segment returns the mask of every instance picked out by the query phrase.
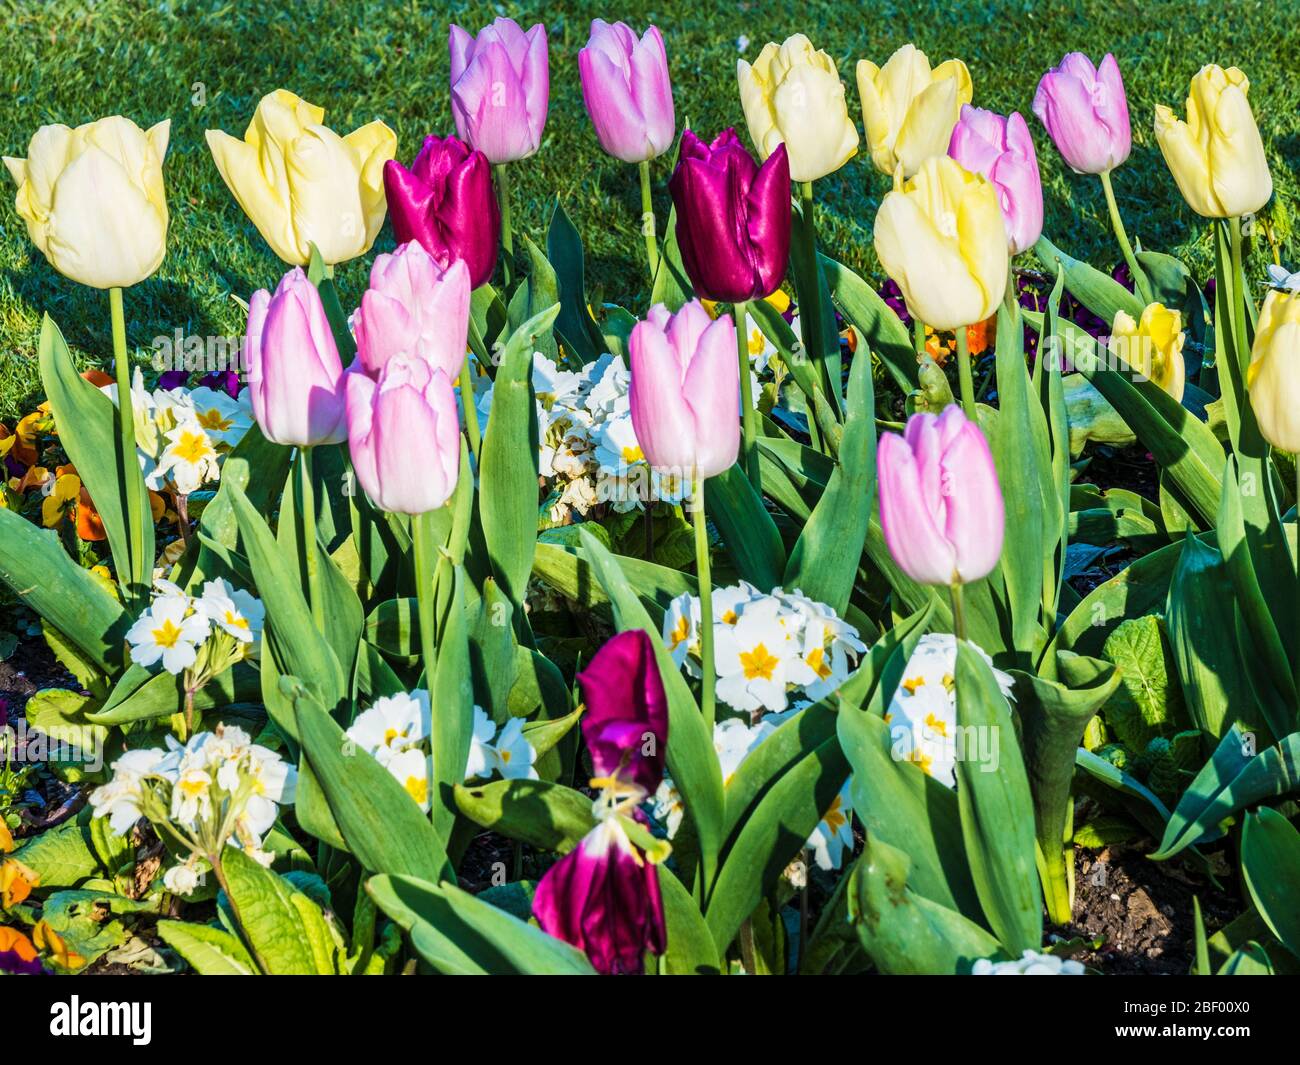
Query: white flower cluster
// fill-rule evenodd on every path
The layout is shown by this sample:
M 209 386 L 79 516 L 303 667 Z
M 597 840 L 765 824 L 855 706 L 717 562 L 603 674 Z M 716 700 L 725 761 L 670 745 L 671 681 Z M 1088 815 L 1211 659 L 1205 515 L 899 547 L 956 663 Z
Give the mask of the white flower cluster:
M 89 795 L 94 817 L 108 817 L 111 830 L 123 836 L 142 816 L 169 821 L 182 835 L 193 842 L 218 848 L 229 841 L 266 865 L 272 857 L 261 850 L 264 836 L 277 821 L 281 805 L 293 804 L 298 772 L 276 752 L 254 743 L 248 733 L 239 727 L 219 725 L 214 731 L 198 732 L 184 746 L 168 735 L 166 750 L 157 748 L 130 750 L 114 763 L 112 780 Z M 168 888 L 179 890 L 189 879 L 185 873 Z M 230 833 L 227 839 L 216 838 L 221 830 Z
M 201 649 L 211 637 L 225 635 L 244 653 L 251 653 L 260 636 L 264 618 L 264 608 L 260 600 L 244 590 L 233 588 L 228 581 L 220 578 L 205 582 L 200 596 L 192 596 L 168 580 L 155 581 L 153 598 L 150 607 L 126 633 L 132 661 L 146 668 L 160 662 L 167 673 L 180 674 L 194 665 Z M 233 655 L 232 661 L 243 655 Z
M 792 696 L 812 701 L 820 700 L 844 682 L 866 648 L 855 627 L 839 618 L 831 608 L 800 593 L 777 589 L 768 596 L 744 581 L 737 585 L 713 590 L 712 599 L 717 697 L 738 711 L 753 713 L 760 711 L 785 711 Z M 663 621 L 663 639 L 675 663 L 698 677 L 700 653 L 700 598 L 685 593 L 672 601 Z
M 1020 959 L 1008 961 L 994 961 L 990 959 L 978 959 L 972 966 L 971 975 L 1085 975 L 1085 968 L 1080 962 L 1026 949 Z
M 236 446 L 254 422 L 247 389 L 236 400 L 223 391 L 202 387 L 146 390 L 141 370 L 137 367 L 131 390 L 138 458 L 148 487 L 155 490 L 171 488 L 183 496 L 195 492 L 205 484 L 219 480 L 221 458 Z M 100 388 L 116 405 L 118 388 L 115 383 Z
M 921 638 L 906 665 L 902 680 L 892 698 L 884 718 L 889 728 L 894 757 L 914 762 L 927 774 L 949 787 L 956 786 L 955 764 L 962 752 L 958 746 L 955 681 L 957 647 L 954 635 L 930 633 Z M 1012 696 L 1012 677 L 994 668 L 994 674 L 1004 695 Z M 976 648 L 991 667 L 993 661 L 983 650 Z

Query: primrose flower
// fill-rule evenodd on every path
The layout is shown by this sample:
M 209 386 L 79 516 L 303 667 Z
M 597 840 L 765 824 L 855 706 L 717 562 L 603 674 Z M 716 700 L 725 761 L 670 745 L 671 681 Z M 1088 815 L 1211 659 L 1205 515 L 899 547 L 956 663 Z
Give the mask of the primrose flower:
M 812 850 L 814 860 L 819 868 L 830 871 L 841 867 L 846 850 L 851 853 L 853 848 L 851 780 L 847 780 L 807 842 L 807 846 Z
M 397 754 L 418 746 L 430 737 L 432 717 L 430 698 L 427 689 L 417 689 L 408 694 L 404 693 L 380 698 L 369 708 L 357 716 L 346 732 L 347 737 L 364 749 L 382 765 L 388 766 Z
M 242 589 L 235 589 L 222 577 L 204 583 L 201 597 L 196 600 L 197 608 L 208 617 L 212 623 L 232 636 L 241 643 L 250 644 L 259 638 L 265 614 L 265 608 L 259 599 Z
M 125 835 L 143 815 L 140 805 L 147 778 L 156 776 L 165 777 L 169 775 L 174 760 L 161 748 L 128 750 L 114 763 L 112 780 L 90 793 L 89 801 L 95 817 L 108 817 L 110 827 L 116 835 Z
M 388 770 L 423 811 L 428 812 L 431 808 L 431 757 L 418 748 L 410 747 L 391 755 L 386 763 Z
M 1020 959 L 1009 961 L 995 961 L 991 959 L 979 959 L 975 961 L 970 975 L 1085 975 L 1085 967 L 1078 961 L 1063 959 L 1057 956 L 1026 949 Z
M 150 607 L 126 633 L 126 639 L 131 646 L 130 657 L 136 664 L 147 667 L 160 661 L 167 672 L 178 675 L 194 664 L 199 646 L 207 639 L 211 627 L 207 614 L 193 609 L 188 599 L 175 596 L 156 597 Z
M 178 493 L 185 495 L 195 492 L 205 483 L 219 478 L 218 455 L 212 441 L 197 420 L 187 418 L 163 435 L 168 442 L 162 453 L 158 466 L 158 476 L 165 478 L 174 484 Z
M 197 889 L 200 883 L 200 876 L 198 871 L 190 861 L 167 869 L 163 877 L 163 887 L 173 895 L 189 896 Z
M 466 779 L 486 779 L 498 772 L 503 779 L 539 779 L 534 763 L 537 757 L 535 750 L 523 733 L 523 718 L 512 718 L 503 725 L 498 736 L 496 724 L 482 707 L 475 706 L 471 750 L 465 773 Z

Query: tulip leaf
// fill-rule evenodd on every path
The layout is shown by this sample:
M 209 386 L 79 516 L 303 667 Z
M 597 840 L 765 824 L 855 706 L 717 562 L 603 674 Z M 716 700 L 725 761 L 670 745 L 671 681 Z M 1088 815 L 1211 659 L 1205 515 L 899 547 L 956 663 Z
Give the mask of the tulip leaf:
M 1233 952 L 1215 974 L 1221 976 L 1236 975 L 1257 976 L 1274 974 L 1273 965 L 1263 947 L 1259 943 L 1251 942 Z
M 664 863 L 656 864 L 665 919 L 667 948 L 660 960 L 660 973 L 668 975 L 715 975 L 722 971 L 722 962 L 710 931 L 692 896 Z
M 1059 261 L 1065 278 L 1065 286 L 1074 297 L 1090 311 L 1111 326 L 1117 313 L 1122 310 L 1139 320 L 1145 307 L 1139 297 L 1129 291 L 1116 280 L 1082 261 L 1074 258 L 1055 246 L 1046 236 L 1040 236 L 1035 248 L 1038 258 L 1052 270 L 1052 264 Z
M 555 271 L 560 293 L 560 309 L 555 320 L 555 329 L 568 351 L 582 363 L 591 363 L 607 351 L 604 340 L 588 308 L 585 286 L 584 252 L 581 237 L 566 213 L 561 201 L 557 196 L 547 232 L 547 255 Z
M 879 357 L 901 391 L 905 394 L 918 387 L 919 383 L 916 353 L 906 327 L 873 286 L 840 262 L 822 255 L 820 259 L 822 271 L 828 282 L 834 301 L 844 316 L 853 326 L 872 354 Z
M 735 564 L 739 576 L 768 594 L 780 583 L 786 564 L 785 552 L 779 531 L 758 493 L 737 463 L 721 474 L 709 479 L 705 486 L 707 513 L 721 533 L 725 549 Z
M 454 800 L 459 811 L 479 826 L 545 851 L 564 854 L 572 850 L 596 824 L 592 811 L 592 800 L 582 793 L 562 785 L 541 780 L 517 779 L 493 781 L 483 784 L 457 784 L 454 789 Z
M 560 289 L 555 270 L 543 251 L 525 234 L 523 241 L 529 255 L 530 269 L 524 284 L 519 287 L 508 311 L 508 321 L 512 332 L 526 321 L 542 314 L 560 301 Z M 553 332 L 548 331 L 538 336 L 537 349 L 553 360 L 558 360 L 559 354 Z M 520 304 L 519 308 L 514 307 L 517 300 Z
M 119 682 L 101 710 L 87 716 L 88 720 L 100 725 L 117 725 L 135 721 L 165 717 L 178 713 L 184 704 L 184 684 L 181 676 L 165 673 L 150 674 L 140 667 L 132 666 Z M 195 693 L 193 705 L 196 713 L 240 703 L 256 703 L 260 701 L 261 683 L 258 670 L 247 662 L 240 662 L 216 676 Z
M 312 241 L 307 277 L 317 288 L 340 358 L 344 366 L 349 365 L 356 353 L 356 343 L 348 324 L 348 318 L 342 307 L 332 273 L 332 268 L 325 263 L 316 244 Z
M 528 648 L 518 648 L 509 621 L 512 616 L 512 606 L 494 579 L 489 577 L 484 581 L 482 594 L 474 605 L 466 605 L 469 615 L 469 651 L 475 701 L 484 708 L 492 719 L 499 724 L 506 722 L 511 715 L 508 706 L 509 696 L 516 679 L 516 649 L 528 652 Z
M 436 708 L 432 723 L 432 764 L 434 784 L 432 822 L 443 843 L 448 848 L 457 807 L 452 789 L 463 781 L 472 743 L 474 694 L 468 638 L 469 621 L 465 604 L 465 587 L 468 581 L 462 566 L 453 568 L 452 594 L 446 621 L 440 633 L 432 683 L 429 687 L 432 706 Z
M 608 607 L 609 597 L 593 574 L 591 562 L 575 549 L 539 541 L 534 560 L 534 574 L 561 594 L 577 602 L 585 608 Z M 681 571 L 627 556 L 612 555 L 625 578 L 643 601 L 652 618 L 658 623 L 674 598 L 683 594 L 696 594 L 696 580 Z M 576 527 L 582 537 L 595 536 L 584 523 Z
M 664 304 L 673 315 L 695 296 L 682 260 L 676 236 L 677 217 L 675 207 L 670 208 L 657 271 L 653 280 L 650 305 Z
M 1243 826 L 1241 845 L 1242 873 L 1252 901 L 1271 931 L 1291 953 L 1300 956 L 1300 833 L 1288 820 L 1275 810 L 1263 808 L 1256 813 L 1247 814 Z

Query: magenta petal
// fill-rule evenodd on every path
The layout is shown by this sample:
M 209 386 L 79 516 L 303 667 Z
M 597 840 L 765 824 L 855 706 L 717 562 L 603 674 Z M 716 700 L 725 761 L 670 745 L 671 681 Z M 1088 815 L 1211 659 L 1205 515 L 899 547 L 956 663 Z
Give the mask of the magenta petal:
M 577 678 L 587 710 L 582 719 L 582 730 L 598 777 L 616 777 L 652 795 L 662 779 L 668 734 L 667 700 L 651 639 L 643 630 L 630 630 L 614 636 L 604 644 Z

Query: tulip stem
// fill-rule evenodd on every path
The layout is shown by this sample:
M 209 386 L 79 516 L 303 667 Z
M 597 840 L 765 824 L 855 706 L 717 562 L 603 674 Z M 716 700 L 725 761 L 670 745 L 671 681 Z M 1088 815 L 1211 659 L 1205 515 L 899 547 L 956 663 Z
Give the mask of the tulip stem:
M 127 574 L 117 574 L 130 601 L 147 595 L 145 567 L 153 562 L 144 558 L 144 500 L 142 494 L 143 483 L 138 466 L 131 377 L 127 347 L 122 287 L 109 289 L 112 336 L 118 392 L 118 424 L 125 497 L 124 501 L 129 533 L 127 549 Z
M 656 237 L 656 223 L 651 194 L 650 161 L 643 161 L 638 164 L 641 195 L 641 231 L 645 241 L 651 286 L 653 287 L 658 272 L 660 260 Z
M 955 581 L 950 585 L 954 630 L 954 634 L 958 640 L 966 640 L 966 624 L 962 585 L 960 581 Z
M 312 468 L 312 447 L 299 447 L 296 466 L 297 478 L 296 491 L 300 520 L 301 548 L 313 622 L 318 632 L 325 633 L 324 597 L 321 590 L 320 571 L 316 530 L 315 498 Z
M 1099 175 L 1105 195 L 1113 230 L 1124 258 L 1132 275 L 1137 292 L 1145 306 L 1154 301 L 1147 277 L 1137 261 L 1126 232 L 1114 193 L 1109 171 Z
M 694 477 L 690 503 L 694 527 L 698 585 L 700 604 L 700 635 L 702 670 L 702 692 L 701 707 L 705 722 L 711 736 L 715 720 L 715 696 L 716 676 L 714 659 L 713 621 L 712 612 L 710 562 L 705 505 L 704 478 L 697 472 Z
M 501 218 L 502 261 L 504 287 L 509 288 L 511 274 L 511 266 L 513 259 L 513 241 L 510 188 L 507 164 L 503 163 L 492 166 Z
M 761 477 L 755 435 L 755 413 L 750 378 L 749 348 L 747 331 L 748 301 L 740 301 L 733 305 L 739 367 L 741 424 L 742 432 L 741 450 L 744 468 L 749 480 L 757 492 L 761 493 Z
M 1231 262 L 1231 289 L 1229 293 L 1235 353 L 1240 370 L 1238 376 L 1244 382 L 1251 355 L 1246 330 L 1245 301 L 1249 298 L 1242 269 L 1243 240 L 1240 217 L 1232 217 L 1228 221 Z
M 815 203 L 812 181 L 806 181 L 799 184 L 802 222 L 800 230 L 804 245 L 804 257 L 811 275 L 802 278 L 796 277 L 802 337 L 804 347 L 817 366 L 819 373 L 825 375 L 825 340 L 822 321 L 820 283 L 820 270 L 817 257 L 817 245 L 815 223 Z
M 435 619 L 436 534 L 435 529 L 435 511 L 412 516 L 412 543 L 413 547 L 418 620 L 426 689 L 431 691 L 436 658 Z
M 913 336 L 915 352 L 919 361 L 926 353 L 926 336 L 924 323 L 917 317 L 913 317 Z
M 465 421 L 465 430 L 477 469 L 481 444 L 479 424 L 477 414 L 469 354 L 466 354 L 462 361 L 458 379 L 461 403 Z
M 956 331 L 956 342 L 958 357 L 958 368 L 961 405 L 968 418 L 975 421 L 977 414 L 967 331 L 967 327 L 958 327 Z

